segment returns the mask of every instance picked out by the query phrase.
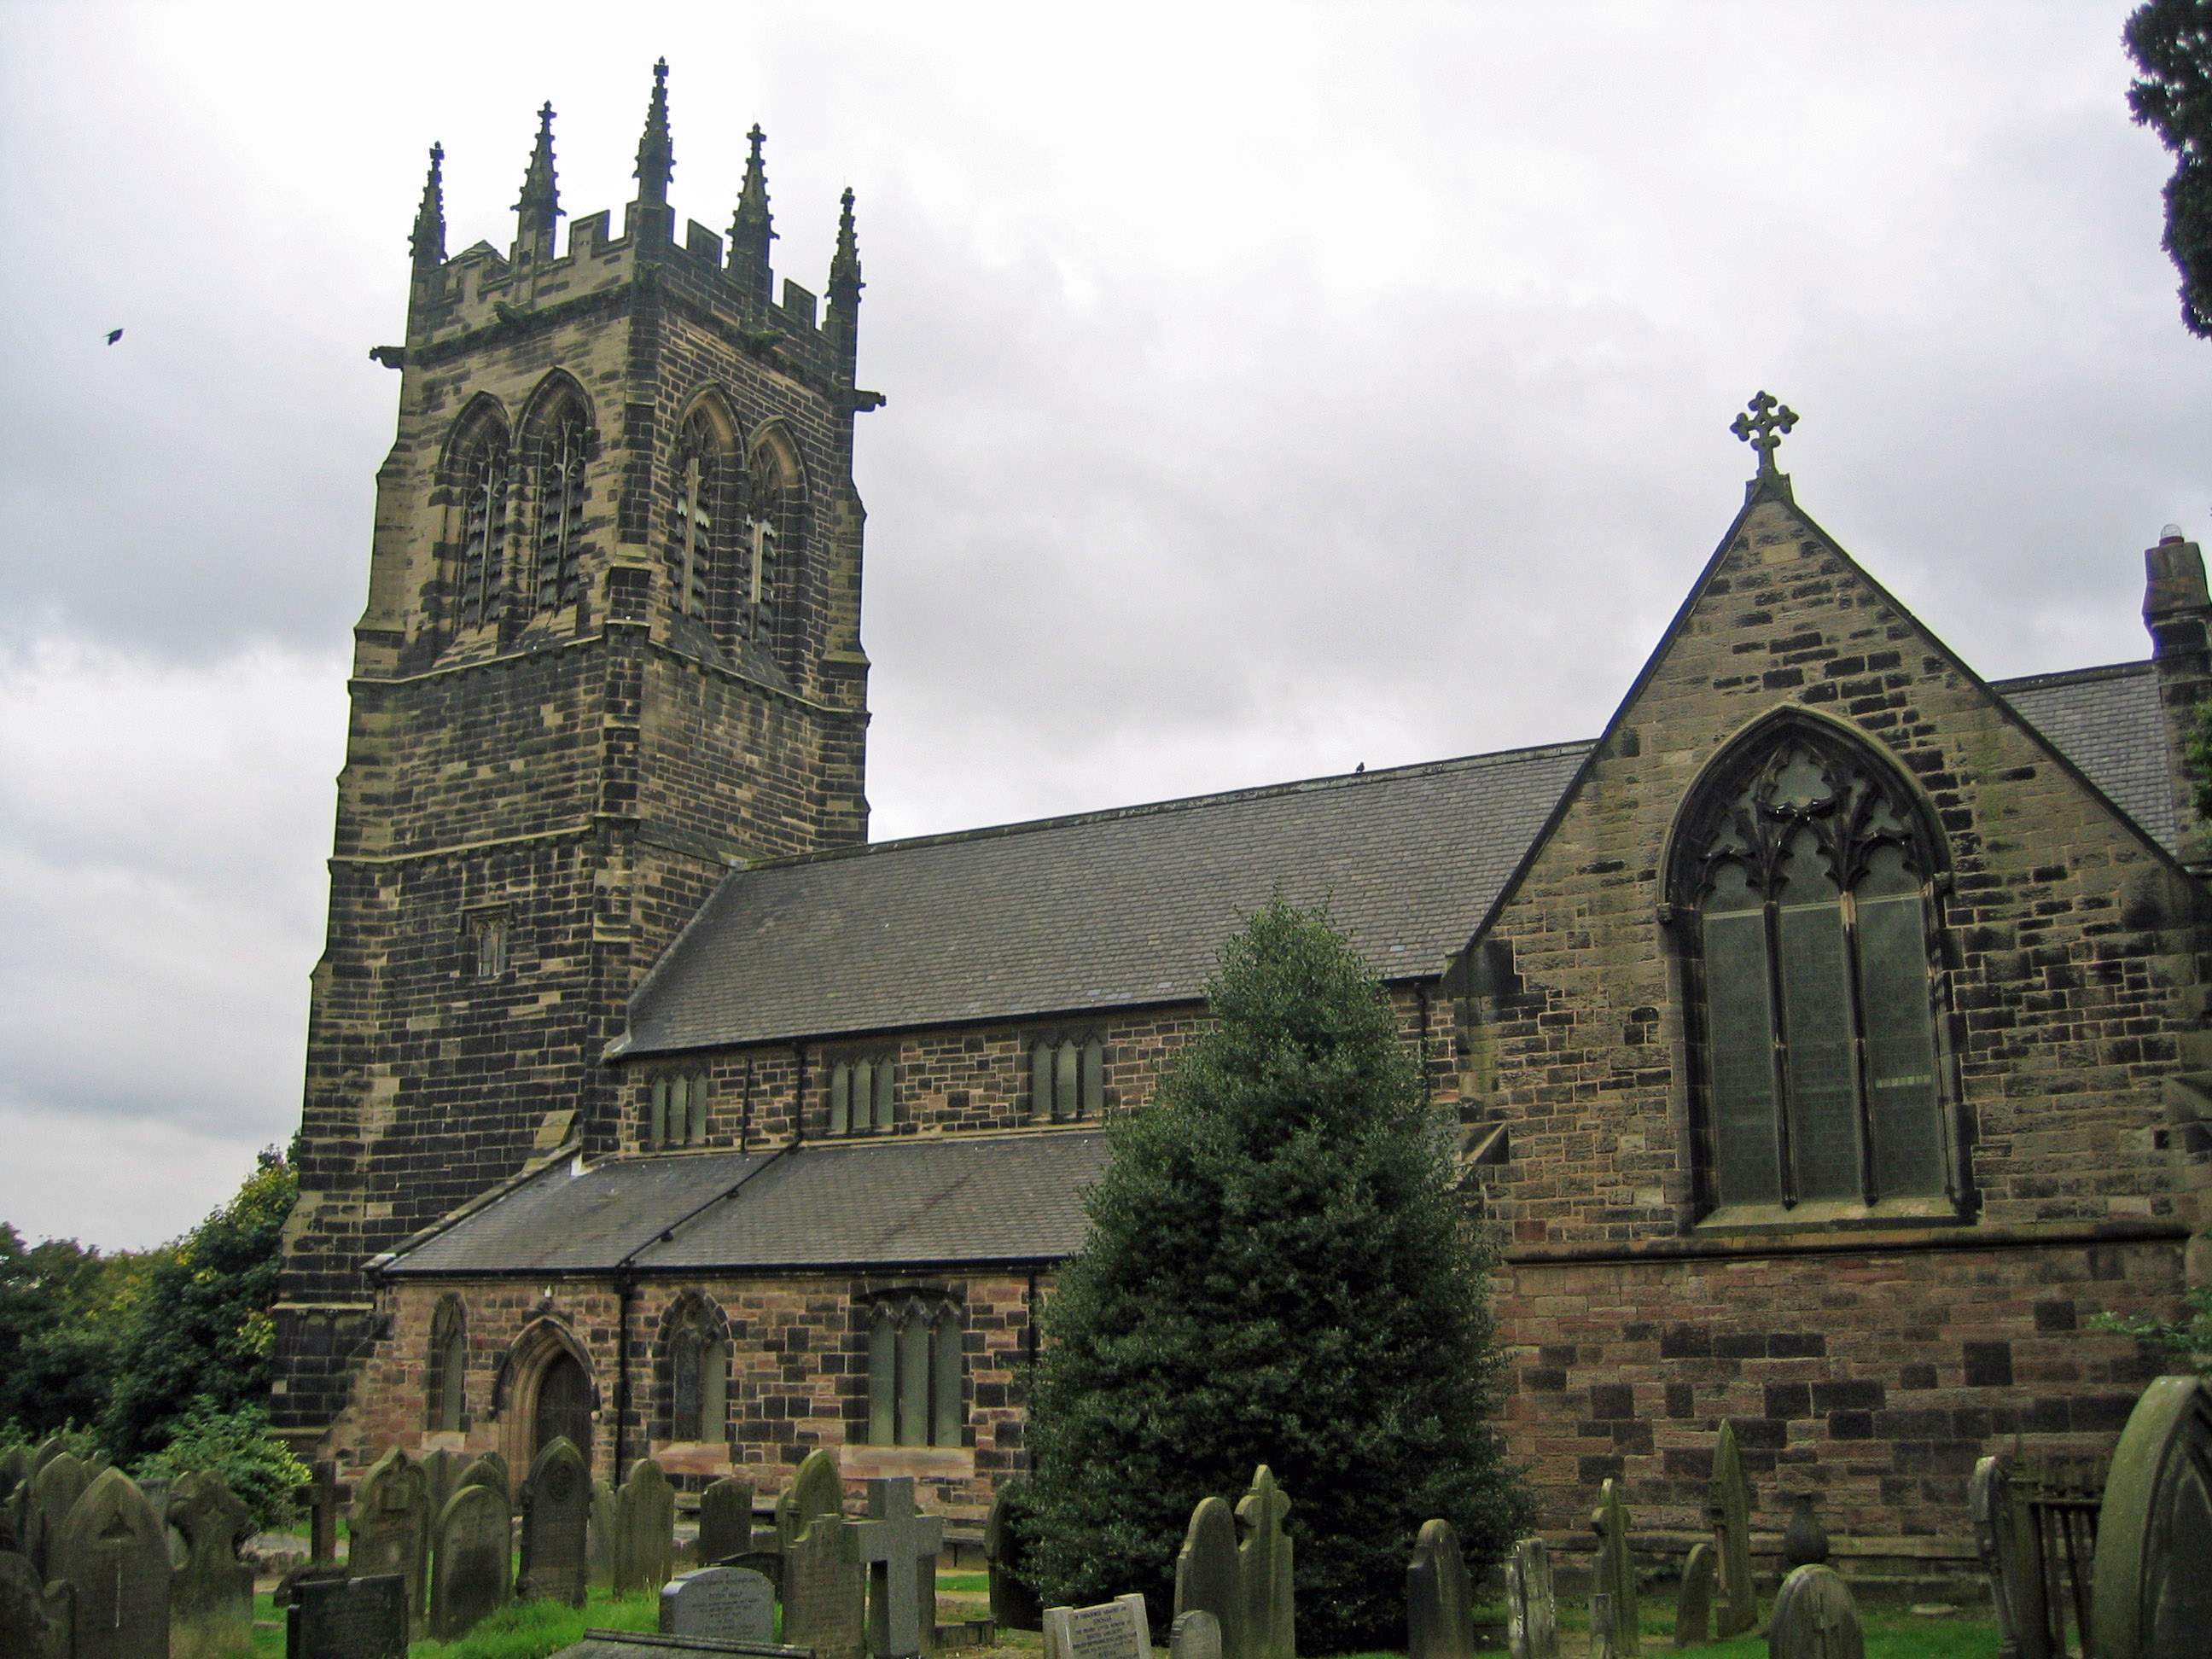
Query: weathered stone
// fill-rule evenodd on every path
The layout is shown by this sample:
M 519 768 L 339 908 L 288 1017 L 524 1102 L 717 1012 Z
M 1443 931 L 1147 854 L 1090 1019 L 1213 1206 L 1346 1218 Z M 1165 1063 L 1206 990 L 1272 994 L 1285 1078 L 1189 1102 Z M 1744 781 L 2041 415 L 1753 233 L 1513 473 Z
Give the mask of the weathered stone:
M 1750 1554 L 1750 1492 L 1732 1424 L 1723 1420 L 1718 1431 L 1709 1489 L 1708 1517 L 1714 1534 L 1717 1596 L 1717 1632 L 1723 1639 L 1743 1632 L 1754 1626 L 1758 1615 Z
M 434 1516 L 442 1513 L 445 1505 L 459 1486 L 465 1460 L 449 1450 L 439 1448 L 424 1453 L 416 1460 L 423 1472 L 428 1513 Z
M 135 1484 L 112 1468 L 96 1477 L 72 1506 L 52 1544 L 48 1577 L 70 1583 L 74 1593 L 72 1659 L 168 1659 L 171 1565 L 166 1522 L 154 1511 Z
M 702 1565 L 714 1565 L 751 1550 L 752 1515 L 755 1494 L 752 1483 L 725 1476 L 710 1484 L 701 1495 L 697 1553 Z
M 1220 1624 L 1212 1613 L 1198 1608 L 1176 1615 L 1170 1631 L 1170 1659 L 1223 1659 Z
M 1590 1522 L 1598 1538 L 1593 1569 L 1591 1650 L 1594 1656 L 1602 1652 L 1609 1659 L 1631 1659 L 1640 1651 L 1638 1581 L 1628 1542 L 1629 1516 L 1615 1481 L 1608 1477 L 1601 1485 L 1600 1503 Z
M 851 1523 L 848 1535 L 857 1558 L 868 1570 L 868 1643 L 874 1659 L 911 1659 L 931 1647 L 934 1627 L 935 1562 L 943 1543 L 942 1517 L 920 1515 L 915 1505 L 913 1478 L 897 1477 L 867 1481 L 868 1519 Z
M 409 1587 L 403 1575 L 392 1574 L 335 1579 L 309 1579 L 298 1583 L 288 1611 L 286 1659 L 405 1659 L 412 1618 L 408 1605 Z
M 238 1549 L 255 1531 L 251 1514 L 216 1472 L 198 1470 L 176 1478 L 166 1505 L 167 1523 L 183 1539 L 183 1557 L 172 1578 L 173 1659 L 246 1650 L 251 1645 L 254 1579 L 253 1569 L 239 1560 Z
M 783 1552 L 784 1640 L 787 1644 L 813 1650 L 819 1659 L 859 1659 L 866 1649 L 866 1573 L 848 1534 L 852 1524 L 836 1515 L 818 1515 Z
M 517 1593 L 523 1598 L 555 1600 L 581 1607 L 588 1598 L 589 1522 L 595 1491 L 580 1452 L 566 1437 L 556 1437 L 538 1453 L 526 1480 L 522 1495 L 521 1567 Z
M 781 1547 L 787 1549 L 815 1516 L 843 1514 L 844 1486 L 836 1451 L 823 1446 L 810 1452 L 799 1465 L 789 1486 L 779 1498 L 776 1506 L 776 1522 Z
M 23 1514 L 23 1550 L 45 1579 L 60 1576 L 54 1571 L 52 1551 L 65 1516 L 93 1481 L 90 1471 L 71 1454 L 56 1449 L 58 1443 L 50 1441 L 41 1452 L 41 1461 L 30 1479 Z
M 2034 1596 L 2034 1634 L 2024 1635 L 2023 1609 L 2028 1605 L 2028 1587 L 2024 1579 L 2016 1509 L 2011 1494 L 2008 1466 L 2002 1456 L 1984 1456 L 1978 1461 L 1969 1485 L 1969 1515 L 1978 1553 L 1990 1582 L 1992 1606 L 1999 1635 L 1999 1651 L 2007 1659 L 2040 1659 L 2044 1647 L 2039 1594 Z
M 20 1516 L 21 1500 L 31 1475 L 31 1455 L 29 1448 L 18 1444 L 0 1454 L 0 1551 L 19 1552 L 22 1546 Z
M 1252 1485 L 1236 1508 L 1244 1534 L 1238 1552 L 1238 1569 L 1245 1632 L 1242 1659 L 1296 1659 L 1293 1547 L 1283 1527 L 1292 1502 L 1279 1487 L 1270 1469 L 1263 1464 L 1256 1470 Z
M 1810 1564 L 1797 1567 L 1788 1575 L 1778 1591 L 1769 1624 L 1769 1651 L 1773 1659 L 1864 1659 L 1863 1636 L 1854 1601 L 1842 1576 L 1824 1565 Z
M 2203 1651 L 2212 1638 L 2212 1388 L 2200 1376 L 2167 1376 L 2153 1382 L 2136 1405 L 2114 1455 L 2103 1493 L 2096 1541 L 2090 1650 L 2100 1659 L 2155 1659 Z
M 317 1563 L 336 1562 L 339 1496 L 335 1461 L 323 1460 L 313 1464 L 311 1483 L 307 1490 L 310 1520 L 310 1561 Z
M 487 1484 L 464 1480 L 438 1517 L 434 1531 L 430 1625 L 434 1639 L 453 1641 L 512 1598 L 513 1517 L 506 1495 Z
M 656 1591 L 672 1576 L 674 1562 L 674 1492 L 657 1463 L 650 1459 L 640 1459 L 616 1495 L 617 1516 L 614 1587 L 617 1595 Z
M 27 1557 L 14 1551 L 0 1551 L 0 1654 L 13 1659 L 69 1659 L 70 1590 L 66 1583 L 45 1583 Z
M 1042 1620 L 1044 1659 L 1152 1659 L 1147 1612 L 1142 1595 L 1128 1594 L 1106 1603 L 1079 1608 L 1064 1607 L 1046 1609 Z
M 1518 1541 L 1505 1563 L 1508 1610 L 1508 1641 L 1512 1659 L 1559 1659 L 1556 1598 L 1547 1547 L 1540 1537 L 1530 1536 Z
M 587 1534 L 587 1577 L 592 1587 L 611 1588 L 615 1580 L 620 1527 L 620 1511 L 613 1489 L 604 1480 L 593 1480 Z
M 1421 1525 L 1407 1571 L 1407 1659 L 1471 1659 L 1475 1649 L 1471 1585 L 1456 1531 L 1446 1520 L 1432 1519 Z
M 455 1482 L 455 1489 L 467 1485 L 482 1485 L 495 1492 L 503 1499 L 512 1503 L 512 1485 L 509 1469 L 503 1456 L 495 1451 L 487 1451 L 469 1462 Z
M 1685 1563 L 1678 1591 L 1673 1641 L 1678 1650 L 1711 1641 L 1711 1611 L 1716 1576 L 1714 1547 L 1705 1540 L 1693 1546 Z
M 1195 1505 L 1176 1564 L 1175 1613 L 1203 1611 L 1212 1613 L 1217 1620 L 1224 1659 L 1249 1659 L 1235 1513 L 1223 1498 L 1210 1496 Z
M 409 1619 L 419 1631 L 425 1612 L 431 1516 L 428 1507 L 427 1485 L 422 1469 L 399 1448 L 392 1448 L 359 1482 L 349 1514 L 349 1572 L 356 1578 L 398 1575 L 404 1582 Z
M 1000 1629 L 1036 1630 L 1042 1627 L 1042 1606 L 1037 1595 L 1021 1575 L 1024 1545 L 1017 1518 L 1026 1491 L 1023 1481 L 1017 1476 L 999 1482 L 985 1526 L 985 1547 L 993 1622 Z
M 1829 1540 L 1813 1508 L 1817 1496 L 1807 1491 L 1792 1495 L 1792 1511 L 1783 1538 L 1783 1557 L 1790 1567 L 1826 1564 L 1830 1553 Z
M 665 1634 L 752 1643 L 773 1643 L 775 1638 L 775 1588 L 764 1575 L 745 1569 L 714 1565 L 678 1577 L 662 1588 L 659 1602 L 659 1631 Z

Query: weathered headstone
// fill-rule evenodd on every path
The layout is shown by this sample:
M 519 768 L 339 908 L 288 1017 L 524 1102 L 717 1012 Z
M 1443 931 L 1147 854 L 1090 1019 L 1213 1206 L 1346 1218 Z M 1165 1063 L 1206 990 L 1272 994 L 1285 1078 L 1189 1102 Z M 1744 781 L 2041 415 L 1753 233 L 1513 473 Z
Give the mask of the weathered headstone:
M 723 1563 L 729 1558 L 750 1552 L 754 1492 L 751 1483 L 725 1476 L 708 1485 L 701 1495 L 697 1553 L 702 1565 Z
M 2007 1461 L 1998 1455 L 1979 1458 L 1969 1482 L 1969 1515 L 1978 1551 L 1989 1581 L 2002 1659 L 2043 1659 L 2045 1645 L 2039 1590 L 2039 1561 L 2023 1560 Z M 2039 1580 L 2032 1597 L 2029 1578 Z M 2022 1614 L 2032 1614 L 2032 1626 Z
M 587 1577 L 592 1587 L 611 1588 L 615 1579 L 620 1528 L 620 1513 L 614 1490 L 605 1480 L 593 1480 L 587 1532 Z
M 1607 1478 L 1601 1485 L 1600 1503 L 1591 1519 L 1598 1540 L 1593 1571 L 1590 1652 L 1608 1659 L 1632 1659 L 1640 1651 L 1638 1582 L 1628 1541 L 1629 1517 L 1614 1479 Z
M 337 1538 L 339 1498 L 335 1461 L 323 1460 L 313 1464 L 312 1482 L 308 1489 L 308 1505 L 310 1512 L 310 1562 L 329 1562 L 337 1560 Z
M 580 1452 L 566 1437 L 556 1437 L 540 1451 L 532 1464 L 522 1493 L 521 1567 L 518 1593 L 524 1599 L 559 1601 L 580 1607 L 586 1601 L 588 1584 L 588 1529 L 594 1490 Z
M 776 1522 L 781 1547 L 787 1549 L 815 1516 L 843 1514 L 844 1482 L 836 1451 L 826 1447 L 815 1449 L 802 1461 L 789 1486 L 779 1498 L 776 1506 Z
M 1447 1520 L 1432 1519 L 1421 1525 L 1407 1571 L 1407 1659 L 1471 1659 L 1475 1648 L 1471 1585 L 1456 1531 Z
M 359 1577 L 398 1575 L 405 1581 L 409 1618 L 419 1630 L 425 1613 L 431 1517 L 423 1470 L 402 1450 L 394 1447 L 375 1463 L 358 1484 L 348 1518 L 349 1575 Z
M 1708 1516 L 1714 1535 L 1717 1597 L 1717 1634 L 1723 1639 L 1752 1629 L 1759 1617 L 1750 1554 L 1750 1495 L 1732 1425 L 1724 1419 L 1718 1431 L 1709 1489 Z
M 400 1574 L 301 1581 L 287 1611 L 286 1659 L 406 1659 L 410 1623 L 407 1581 Z
M 74 1593 L 72 1659 L 167 1659 L 171 1567 L 166 1521 L 155 1515 L 137 1486 L 117 1469 L 100 1473 L 73 1505 L 53 1541 L 48 1571 L 50 1578 L 70 1583 Z
M 447 1449 L 437 1449 L 424 1453 L 416 1460 L 422 1470 L 429 1513 L 434 1516 L 442 1513 L 445 1505 L 459 1485 L 465 1459 Z
M 2165 1659 L 2165 1656 L 2201 1652 L 2212 1638 L 2212 1390 L 2200 1376 L 2167 1376 L 2154 1381 L 2137 1401 L 2115 1451 L 2104 1489 L 2097 1534 L 2089 1648 L 2100 1659 Z
M 1237 1553 L 1245 1629 L 1242 1659 L 1296 1659 L 1292 1543 L 1283 1527 L 1292 1501 L 1280 1491 L 1270 1469 L 1263 1464 L 1256 1470 L 1251 1487 L 1237 1505 L 1237 1516 L 1245 1532 Z
M 639 1459 L 615 1497 L 617 1515 L 614 1587 L 617 1595 L 656 1591 L 672 1576 L 674 1563 L 674 1492 L 658 1464 L 650 1459 Z
M 70 1590 L 66 1583 L 45 1583 L 27 1557 L 15 1551 L 0 1552 L 0 1653 L 10 1659 L 69 1659 Z
M 1211 1613 L 1217 1620 L 1224 1659 L 1248 1659 L 1235 1514 L 1224 1499 L 1210 1496 L 1195 1505 L 1176 1564 L 1174 1612 L 1178 1615 L 1197 1611 Z
M 1541 1537 L 1531 1536 L 1519 1540 L 1505 1563 L 1508 1610 L 1508 1641 L 1512 1659 L 1559 1659 L 1556 1598 L 1547 1547 Z
M 661 1633 L 750 1643 L 774 1643 L 775 1637 L 775 1588 L 763 1574 L 741 1568 L 711 1566 L 677 1577 L 662 1589 L 659 1602 L 659 1628 Z
M 177 1477 L 167 1497 L 167 1523 L 183 1537 L 184 1553 L 171 1583 L 171 1613 L 174 1632 L 173 1659 L 244 1651 L 251 1646 L 254 1585 L 253 1569 L 239 1560 L 238 1547 L 255 1531 L 251 1513 L 217 1473 L 200 1470 Z
M 998 1629 L 1034 1630 L 1042 1628 L 1042 1605 L 1036 1593 L 1021 1575 L 1024 1542 L 1016 1518 L 1024 1498 L 1024 1483 L 1017 1477 L 1000 1481 L 986 1522 L 984 1539 L 992 1620 Z
M 511 1598 L 513 1546 L 511 1509 L 505 1496 L 488 1485 L 465 1481 L 449 1499 L 434 1528 L 430 1626 L 434 1639 L 450 1641 L 459 1638 Z
M 897 1477 L 867 1481 L 868 1519 L 850 1523 L 849 1535 L 858 1559 L 868 1568 L 868 1644 L 874 1659 L 912 1659 L 932 1646 L 935 1620 L 935 1561 L 944 1541 L 942 1517 L 921 1516 L 915 1507 L 913 1478 Z
M 1839 1573 L 1824 1565 L 1814 1564 L 1798 1566 L 1788 1575 L 1778 1591 L 1770 1621 L 1768 1640 L 1771 1659 L 1864 1659 L 1864 1642 L 1858 1615 L 1847 1584 Z
M 31 1459 L 28 1447 L 19 1444 L 0 1455 L 0 1551 L 20 1551 L 21 1545 L 19 1516 L 21 1496 L 29 1480 Z
M 835 1515 L 818 1515 L 782 1553 L 783 1638 L 787 1644 L 813 1650 L 818 1659 L 859 1659 L 866 1650 L 867 1576 L 848 1535 L 853 1524 Z
M 1783 1537 L 1783 1557 L 1789 1567 L 1826 1564 L 1831 1547 L 1826 1534 L 1813 1509 L 1819 1495 L 1810 1492 L 1801 1492 L 1791 1497 L 1792 1510 Z
M 1176 1615 L 1170 1631 L 1170 1659 L 1223 1659 L 1220 1625 L 1212 1613 L 1197 1609 Z
M 1103 1604 L 1078 1608 L 1065 1607 L 1046 1608 L 1042 1620 L 1044 1659 L 1152 1659 L 1146 1607 L 1141 1594 L 1128 1594 Z
M 1692 1547 L 1685 1564 L 1678 1592 L 1673 1641 L 1677 1650 L 1704 1644 L 1711 1640 L 1711 1620 L 1716 1573 L 1712 1544 L 1702 1540 Z
M 80 1461 L 64 1450 L 47 1458 L 42 1448 L 43 1462 L 32 1475 L 23 1512 L 24 1552 L 46 1579 L 57 1577 L 52 1551 L 65 1517 L 92 1482 L 93 1475 Z M 58 1443 L 48 1442 L 49 1449 Z
M 468 1485 L 480 1485 L 495 1492 L 501 1498 L 512 1503 L 512 1486 L 509 1470 L 504 1458 L 495 1451 L 488 1451 L 477 1457 L 463 1469 L 455 1484 L 455 1490 Z
M 59 1437 L 52 1437 L 40 1446 L 33 1456 L 31 1472 L 33 1476 L 55 1457 L 66 1454 L 66 1444 Z

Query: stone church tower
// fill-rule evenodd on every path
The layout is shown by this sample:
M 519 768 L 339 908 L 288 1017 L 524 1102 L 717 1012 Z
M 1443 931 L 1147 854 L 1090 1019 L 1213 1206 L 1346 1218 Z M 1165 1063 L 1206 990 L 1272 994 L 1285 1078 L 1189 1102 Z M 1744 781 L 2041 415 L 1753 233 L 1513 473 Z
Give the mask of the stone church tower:
M 507 253 L 481 242 L 447 258 L 438 149 L 416 218 L 405 343 L 372 354 L 401 375 L 397 440 L 380 473 L 368 603 L 356 630 L 348 754 L 339 785 L 326 949 L 313 976 L 297 1207 L 288 1234 L 278 1328 L 277 1424 L 308 1439 L 344 1409 L 351 1359 L 377 1332 L 362 1266 L 434 1219 L 563 1148 L 611 1149 L 617 1103 L 599 1059 L 637 982 L 733 863 L 863 842 L 866 661 L 858 640 L 863 513 L 850 477 L 853 416 L 883 401 L 853 384 L 860 271 L 847 192 L 823 314 L 797 283 L 772 293 L 771 227 L 757 127 L 727 242 L 694 221 L 676 240 L 665 64 L 659 65 L 621 234 L 604 212 L 574 222 L 562 252 L 550 105 L 543 112 Z

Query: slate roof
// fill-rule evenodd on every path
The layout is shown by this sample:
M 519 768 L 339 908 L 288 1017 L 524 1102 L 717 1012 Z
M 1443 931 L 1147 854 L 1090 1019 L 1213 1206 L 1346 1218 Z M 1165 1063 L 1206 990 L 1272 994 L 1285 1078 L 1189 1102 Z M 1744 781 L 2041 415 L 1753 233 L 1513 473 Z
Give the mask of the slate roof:
M 1199 998 L 1223 941 L 1276 889 L 1300 904 L 1325 899 L 1379 975 L 1395 979 L 1440 974 L 1516 865 L 1590 745 L 1577 742 L 872 846 L 750 866 L 729 875 L 632 1000 L 629 1034 L 611 1052 L 625 1054 Z
M 612 1159 L 588 1168 L 564 1161 L 394 1255 L 383 1271 L 392 1277 L 609 1271 L 627 1262 L 641 1273 L 734 1269 L 900 1267 L 1055 1261 L 1072 1254 L 1084 1239 L 1083 1193 L 1105 1166 L 1106 1135 L 1097 1130 L 1058 1131 L 811 1143 L 767 1155 L 724 1152 Z
M 2142 828 L 2168 851 L 2179 854 L 2180 824 L 2166 765 L 2164 730 L 2154 663 L 2147 659 L 2065 672 L 2029 677 L 1993 683 L 1994 688 Z

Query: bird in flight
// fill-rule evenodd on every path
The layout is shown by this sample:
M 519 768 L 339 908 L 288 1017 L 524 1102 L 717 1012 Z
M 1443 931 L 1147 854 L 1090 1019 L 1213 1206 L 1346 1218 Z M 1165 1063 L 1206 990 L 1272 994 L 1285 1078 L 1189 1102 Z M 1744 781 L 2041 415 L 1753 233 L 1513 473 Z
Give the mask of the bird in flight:
M 117 328 L 106 332 L 106 340 L 107 344 L 112 345 L 118 342 L 123 336 L 125 331 L 121 328 Z

